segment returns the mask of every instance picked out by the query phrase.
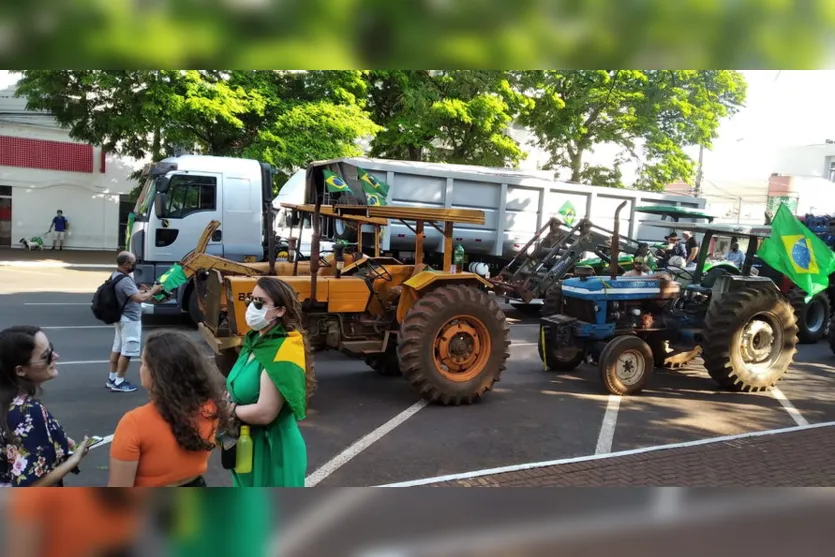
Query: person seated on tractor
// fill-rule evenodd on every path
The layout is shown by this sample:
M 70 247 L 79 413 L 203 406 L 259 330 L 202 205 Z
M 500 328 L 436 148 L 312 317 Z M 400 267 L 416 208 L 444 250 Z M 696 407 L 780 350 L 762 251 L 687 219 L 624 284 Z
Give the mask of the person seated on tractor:
M 646 256 L 642 255 L 636 255 L 633 260 L 633 265 L 631 270 L 624 273 L 623 275 L 624 277 L 647 276 L 652 274 L 652 272 L 648 265 L 646 260 Z
M 725 254 L 724 259 L 734 264 L 737 268 L 741 269 L 743 265 L 745 258 L 745 254 L 739 250 L 739 246 L 737 242 L 732 242 L 729 251 Z

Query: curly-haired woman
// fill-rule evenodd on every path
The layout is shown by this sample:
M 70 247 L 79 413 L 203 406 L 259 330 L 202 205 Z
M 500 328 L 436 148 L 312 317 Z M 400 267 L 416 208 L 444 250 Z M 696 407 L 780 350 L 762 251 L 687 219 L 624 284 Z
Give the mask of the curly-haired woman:
M 215 438 L 218 427 L 225 422 L 225 400 L 220 377 L 192 341 L 182 333 L 170 331 L 155 334 L 149 337 L 141 358 L 140 373 L 141 384 L 150 392 L 150 402 L 125 414 L 114 432 L 110 457 L 110 474 L 108 487 L 202 487 L 206 485 L 203 477 L 212 451 L 215 447 Z

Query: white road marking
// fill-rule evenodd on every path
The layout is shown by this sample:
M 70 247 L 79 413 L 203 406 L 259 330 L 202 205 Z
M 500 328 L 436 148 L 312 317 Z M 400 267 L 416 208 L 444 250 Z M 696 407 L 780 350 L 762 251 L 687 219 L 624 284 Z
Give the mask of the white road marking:
M 510 472 L 591 461 L 604 460 L 620 457 L 679 448 L 687 448 L 730 441 L 802 431 L 835 426 L 835 421 L 807 425 L 752 432 L 710 438 L 693 441 L 654 446 L 595 455 L 591 455 L 546 461 L 526 463 L 434 477 L 382 485 L 375 487 L 411 487 L 435 483 L 493 475 Z
M 306 512 L 300 517 L 280 529 L 271 542 L 271 550 L 268 554 L 276 557 L 285 557 L 296 552 L 302 554 L 301 548 L 327 528 L 332 527 L 345 515 L 369 499 L 380 494 L 380 491 L 363 488 L 339 488 L 333 496 L 323 497 L 321 501 L 313 505 L 313 509 Z
M 808 426 L 809 422 L 805 418 L 787 398 L 783 392 L 775 386 L 771 391 L 772 395 L 776 398 L 793 419 L 798 426 Z
M 512 341 L 511 344 L 512 347 L 523 347 L 536 346 L 539 344 L 535 342 L 518 342 Z
M 427 405 L 428 401 L 422 399 L 360 439 L 344 450 L 306 478 L 306 487 L 313 487 L 328 477 L 356 456 L 410 418 Z
M 595 452 L 596 455 L 606 454 L 611 452 L 617 421 L 621 397 L 617 395 L 610 395 L 608 401 L 607 406 L 599 434 Z

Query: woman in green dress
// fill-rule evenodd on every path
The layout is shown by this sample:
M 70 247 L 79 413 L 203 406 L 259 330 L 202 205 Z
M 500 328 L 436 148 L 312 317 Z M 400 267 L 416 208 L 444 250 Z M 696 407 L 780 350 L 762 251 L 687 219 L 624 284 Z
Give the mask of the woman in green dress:
M 274 277 L 262 277 L 257 282 L 246 312 L 247 325 L 252 329 L 246 335 L 238 358 L 227 379 L 231 415 L 250 427 L 254 451 L 252 472 L 245 474 L 232 473 L 235 487 L 304 487 L 307 465 L 306 445 L 297 423 L 306 417 L 307 390 L 313 386 L 312 360 L 303 335 L 301 308 L 295 291 L 284 282 Z

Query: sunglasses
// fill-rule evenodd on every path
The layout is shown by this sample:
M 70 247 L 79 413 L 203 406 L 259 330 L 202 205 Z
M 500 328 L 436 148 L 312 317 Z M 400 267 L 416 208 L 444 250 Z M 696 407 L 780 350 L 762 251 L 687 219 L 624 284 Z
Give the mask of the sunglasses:
M 261 299 L 253 298 L 248 298 L 246 301 L 246 305 L 254 305 L 255 309 L 260 310 L 264 308 L 267 304 L 267 302 Z
M 50 341 L 49 347 L 45 354 L 35 363 L 43 363 L 48 366 L 52 364 L 55 358 L 54 351 L 54 346 Z

